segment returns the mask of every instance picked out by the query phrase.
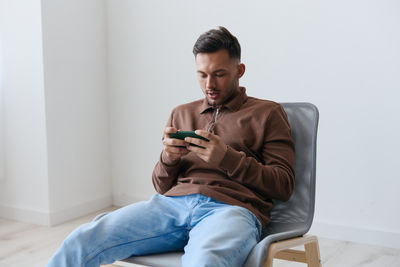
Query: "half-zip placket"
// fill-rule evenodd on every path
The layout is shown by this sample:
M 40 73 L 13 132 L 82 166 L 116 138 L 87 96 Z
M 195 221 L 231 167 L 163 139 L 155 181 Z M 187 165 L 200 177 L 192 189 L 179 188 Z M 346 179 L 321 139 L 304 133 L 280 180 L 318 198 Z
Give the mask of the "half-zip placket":
M 217 108 L 216 112 L 215 113 L 213 121 L 211 122 L 207 130 L 208 132 L 212 132 L 213 128 L 214 128 L 218 118 L 220 111 L 221 108 Z

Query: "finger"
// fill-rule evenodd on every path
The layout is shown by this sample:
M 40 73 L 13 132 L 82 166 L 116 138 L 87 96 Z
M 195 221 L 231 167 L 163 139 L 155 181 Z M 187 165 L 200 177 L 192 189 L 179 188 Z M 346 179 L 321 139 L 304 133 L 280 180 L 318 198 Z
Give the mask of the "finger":
M 209 157 L 208 158 L 208 154 L 206 150 L 206 149 L 193 146 L 188 145 L 187 150 L 196 154 L 198 157 L 207 162 Z
M 163 140 L 167 138 L 169 138 L 168 132 L 169 133 L 173 133 L 177 132 L 176 128 L 172 127 L 167 127 L 164 129 L 164 133 L 162 139 Z
M 186 142 L 184 140 L 180 140 L 180 139 L 166 137 L 163 141 L 163 145 L 168 146 L 181 146 L 185 147 L 186 146 Z
M 196 130 L 195 132 L 196 134 L 201 136 L 209 140 L 212 140 L 213 138 L 213 134 L 207 131 L 203 130 Z
M 195 145 L 190 145 L 188 144 L 186 148 L 188 151 L 196 153 L 198 155 L 202 155 L 206 153 L 205 151 L 206 149 L 201 147 L 193 146 Z
M 188 153 L 188 149 L 186 147 L 170 146 L 163 149 L 169 154 L 175 154 L 179 155 L 183 154 Z
M 186 137 L 185 140 L 185 142 L 198 145 L 206 148 L 206 146 L 207 148 L 210 142 L 208 141 L 203 140 L 198 138 Z
M 164 133 L 166 134 L 171 133 L 176 133 L 177 131 L 178 130 L 174 127 L 167 127 L 164 129 Z
M 204 155 L 208 154 L 208 150 L 204 147 L 199 147 L 191 145 L 188 143 L 186 147 L 186 149 L 199 155 Z
M 178 159 L 186 155 L 191 152 L 188 149 L 184 148 L 180 148 L 179 152 L 175 153 L 165 151 L 168 156 L 175 159 Z

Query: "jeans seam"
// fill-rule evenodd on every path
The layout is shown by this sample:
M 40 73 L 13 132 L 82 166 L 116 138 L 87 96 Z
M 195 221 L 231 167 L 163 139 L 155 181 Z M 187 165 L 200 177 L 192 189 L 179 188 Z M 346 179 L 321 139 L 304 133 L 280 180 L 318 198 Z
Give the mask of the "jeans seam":
M 94 258 L 101 253 L 109 249 L 124 245 L 135 242 L 140 241 L 146 240 L 162 236 L 163 235 L 167 235 L 182 231 L 182 229 L 174 231 L 173 231 L 161 234 L 161 233 L 157 235 L 151 236 L 145 238 L 134 240 L 133 240 L 126 242 L 114 242 L 106 246 L 100 248 L 88 254 L 82 262 L 86 263 L 85 264 Z
M 187 206 L 190 206 L 187 218 L 187 224 L 186 228 L 188 232 L 192 229 L 192 221 L 194 210 L 195 207 L 199 206 L 201 201 L 201 197 L 205 197 L 201 195 L 200 195 L 195 198 L 195 203 L 188 203 L 189 205 Z M 189 232 L 188 235 L 189 237 Z

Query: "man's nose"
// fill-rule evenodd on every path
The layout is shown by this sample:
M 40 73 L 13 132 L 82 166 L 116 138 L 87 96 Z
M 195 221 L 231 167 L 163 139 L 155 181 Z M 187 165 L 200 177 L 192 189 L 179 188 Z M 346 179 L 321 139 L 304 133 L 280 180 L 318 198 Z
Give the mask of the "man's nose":
M 215 81 L 213 77 L 211 76 L 210 75 L 207 79 L 206 84 L 206 88 L 209 89 L 214 89 L 215 87 Z

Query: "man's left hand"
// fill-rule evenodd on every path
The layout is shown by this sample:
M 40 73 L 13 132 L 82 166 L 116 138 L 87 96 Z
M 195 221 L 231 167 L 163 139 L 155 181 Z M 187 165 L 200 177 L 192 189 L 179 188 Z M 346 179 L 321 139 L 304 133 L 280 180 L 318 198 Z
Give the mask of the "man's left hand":
M 224 143 L 220 137 L 209 132 L 204 130 L 196 130 L 195 133 L 199 135 L 208 139 L 209 141 L 202 140 L 198 138 L 185 137 L 185 140 L 187 149 L 197 154 L 200 158 L 209 163 L 219 166 L 226 153 L 227 149 L 227 145 Z M 188 143 L 196 144 L 205 148 L 193 146 Z

